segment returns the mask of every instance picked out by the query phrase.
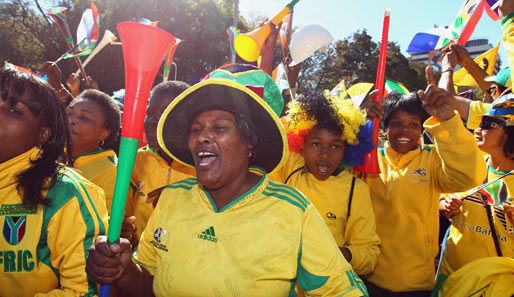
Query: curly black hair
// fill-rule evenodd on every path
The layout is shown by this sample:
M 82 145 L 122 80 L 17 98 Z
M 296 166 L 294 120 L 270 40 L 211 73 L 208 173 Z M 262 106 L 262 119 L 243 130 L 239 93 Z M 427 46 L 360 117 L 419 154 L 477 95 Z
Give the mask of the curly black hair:
M 121 112 L 119 107 L 114 99 L 113 99 L 107 94 L 98 90 L 92 89 L 88 89 L 81 93 L 74 101 L 81 100 L 87 100 L 92 101 L 99 105 L 103 113 L 104 119 L 104 128 L 108 129 L 110 132 L 109 136 L 105 139 L 103 145 L 99 146 L 104 149 L 112 149 L 117 151 L 119 144 L 121 125 Z
M 49 127 L 51 132 L 47 142 L 41 145 L 42 154 L 38 159 L 31 161 L 32 166 L 17 175 L 17 189 L 22 197 L 22 202 L 27 205 L 49 205 L 49 200 L 44 198 L 42 192 L 52 186 L 52 183 L 47 183 L 48 178 L 54 179 L 59 167 L 70 162 L 70 155 L 66 153 L 71 151 L 72 147 L 71 142 L 71 134 L 64 105 L 59 99 L 53 88 L 47 83 L 31 74 L 10 68 L 2 67 L 0 70 L 0 94 L 1 100 L 8 101 L 13 105 L 22 98 L 27 92 L 31 92 L 32 99 L 28 107 L 33 114 L 40 119 L 45 127 Z
M 152 89 L 150 96 L 150 101 L 153 97 L 158 96 L 169 96 L 174 98 L 176 97 L 181 93 L 186 90 L 190 87 L 190 85 L 184 82 L 180 81 L 176 81 L 172 80 L 172 81 L 161 82 Z
M 429 114 L 423 109 L 421 100 L 420 99 L 416 92 L 414 92 L 407 94 L 401 94 L 395 91 L 394 91 L 385 98 L 385 102 L 383 108 L 384 111 L 381 123 L 381 128 L 385 130 L 387 128 L 392 115 L 392 114 L 398 110 L 402 110 L 411 114 L 418 115 L 421 121 L 421 126 L 429 118 Z

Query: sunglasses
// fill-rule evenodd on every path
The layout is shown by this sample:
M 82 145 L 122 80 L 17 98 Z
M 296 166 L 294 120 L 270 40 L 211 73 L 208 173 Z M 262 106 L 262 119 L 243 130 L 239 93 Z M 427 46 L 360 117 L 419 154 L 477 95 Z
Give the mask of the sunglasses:
M 499 128 L 503 128 L 505 125 L 504 123 L 488 120 L 482 120 L 479 126 L 482 130 L 486 130 Z

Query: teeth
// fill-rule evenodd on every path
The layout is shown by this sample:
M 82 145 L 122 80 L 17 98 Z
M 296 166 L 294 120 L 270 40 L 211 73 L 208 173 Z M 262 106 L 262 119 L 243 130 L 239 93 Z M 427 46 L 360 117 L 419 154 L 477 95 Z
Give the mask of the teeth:
M 201 157 L 216 156 L 216 154 L 209 152 L 200 152 L 199 151 L 198 156 Z

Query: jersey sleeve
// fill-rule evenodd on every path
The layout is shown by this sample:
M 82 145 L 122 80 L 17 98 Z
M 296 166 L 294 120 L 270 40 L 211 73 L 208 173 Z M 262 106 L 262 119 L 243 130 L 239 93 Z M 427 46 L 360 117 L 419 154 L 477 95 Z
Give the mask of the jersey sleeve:
M 490 104 L 484 103 L 481 101 L 471 101 L 469 104 L 468 114 L 466 126 L 469 129 L 475 130 L 479 126 L 481 119 L 478 115 L 482 115 L 486 113 L 490 106 Z
M 280 182 L 285 183 L 289 175 L 293 172 L 299 168 L 303 168 L 304 164 L 303 159 L 300 154 L 294 152 L 288 151 L 287 154 L 286 158 L 283 164 L 279 169 L 274 171 L 270 176 L 273 179 Z
M 297 282 L 299 287 L 304 290 L 305 296 L 368 296 L 365 286 L 352 269 L 350 265 L 344 258 L 325 223 L 312 204 L 307 207 L 304 216 L 304 220 L 302 230 L 302 236 L 297 273 Z
M 436 154 L 432 163 L 431 172 L 434 185 L 440 192 L 445 193 L 461 192 L 472 188 L 482 183 L 487 173 L 487 166 L 479 150 L 476 142 L 473 136 L 464 126 L 457 113 L 452 118 L 443 122 L 439 122 L 434 116 L 427 120 L 424 125 L 434 138 L 436 150 L 430 152 Z
M 361 179 L 356 179 L 355 189 L 352 201 L 350 213 L 344 234 L 345 242 L 345 247 L 349 249 L 352 255 L 350 263 L 356 273 L 362 275 L 371 273 L 374 269 L 378 262 L 380 239 L 376 232 L 376 224 L 370 198 L 369 188 Z
M 514 68 L 514 13 L 511 13 L 503 18 L 501 22 L 502 28 L 504 32 L 503 37 L 503 44 L 506 51 L 508 55 L 508 61 L 511 73 L 510 79 L 512 80 L 513 76 Z
M 46 214 L 51 215 L 46 232 L 47 236 L 47 245 L 39 250 L 38 253 L 49 253 L 50 264 L 59 277 L 60 288 L 52 290 L 47 293 L 36 294 L 35 296 L 95 296 L 97 292 L 97 285 L 91 281 L 85 272 L 85 264 L 88 253 L 88 248 L 92 245 L 97 236 L 106 234 L 107 226 L 107 210 L 103 200 L 103 191 L 94 185 L 80 183 L 78 187 L 78 191 L 75 197 L 66 201 L 62 206 L 57 199 Z
M 152 276 L 155 274 L 156 266 L 157 253 L 156 249 L 152 243 L 154 240 L 154 235 L 156 223 L 160 215 L 160 207 L 156 207 L 154 211 L 153 211 L 143 232 L 141 235 L 140 241 L 138 246 L 132 257 L 134 262 L 145 268 Z M 165 196 L 169 193 L 170 189 L 164 189 L 160 196 Z M 160 199 L 157 205 L 162 202 L 167 199 Z

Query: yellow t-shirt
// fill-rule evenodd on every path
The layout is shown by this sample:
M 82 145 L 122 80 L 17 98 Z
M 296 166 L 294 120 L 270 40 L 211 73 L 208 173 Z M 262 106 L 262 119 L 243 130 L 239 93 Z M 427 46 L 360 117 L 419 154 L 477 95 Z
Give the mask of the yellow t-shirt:
M 99 149 L 101 150 L 91 153 L 83 154 L 76 157 L 73 166 L 83 176 L 104 190 L 105 196 L 105 201 L 109 214 L 111 210 L 115 185 L 117 170 L 117 157 L 115 152 L 111 149 L 105 150 Z
M 422 290 L 431 290 L 434 284 L 435 274 L 434 261 L 438 251 L 439 213 L 438 202 L 441 193 L 463 191 L 478 185 L 485 179 L 487 169 L 473 136 L 465 128 L 457 114 L 450 119 L 441 123 L 434 118 L 429 119 L 423 124 L 433 137 L 435 144 L 435 149 L 417 149 L 404 154 L 398 154 L 387 144 L 378 156 L 381 173 L 377 175 L 367 175 L 362 178 L 370 187 L 372 205 L 374 210 L 378 235 L 382 241 L 378 263 L 373 273 L 363 276 L 368 280 L 385 289 L 395 292 Z
M 338 246 L 348 248 L 353 256 L 350 262 L 354 271 L 360 275 L 372 272 L 378 260 L 380 239 L 376 233 L 375 218 L 371 205 L 368 185 L 356 177 L 350 212 L 348 215 L 349 198 L 353 176 L 347 169 L 335 176 L 331 176 L 323 181 L 318 180 L 315 176 L 303 169 L 306 163 L 299 153 L 289 152 L 284 164 L 276 173 L 278 180 L 301 191 L 314 205 L 323 218 L 335 239 Z
M 476 193 L 463 200 L 464 204 L 461 208 L 461 212 L 455 215 L 452 219 L 452 223 L 441 263 L 439 274 L 449 275 L 466 264 L 478 259 L 490 257 L 498 256 L 492 236 L 486 206 L 481 202 L 480 193 Z M 514 204 L 514 175 L 508 175 L 486 188 L 487 192 L 506 197 L 506 200 L 502 203 L 491 207 L 492 213 L 494 213 L 494 226 L 498 237 L 498 240 L 503 256 L 514 258 L 514 227 L 502 211 L 505 204 Z M 488 175 L 488 182 L 508 172 L 498 172 L 489 166 Z M 465 196 L 472 191 L 466 193 L 462 193 L 456 195 L 460 196 Z
M 263 176 L 258 184 L 245 194 L 218 210 L 209 195 L 194 178 L 176 182 L 164 190 L 141 238 L 140 245 L 132 258 L 154 275 L 153 288 L 155 296 L 187 295 L 194 296 L 294 296 L 296 279 L 307 296 L 367 296 L 365 287 L 341 254 L 325 223 L 310 202 L 298 191 L 288 186 L 269 180 L 263 169 L 251 168 L 251 172 Z
M 30 166 L 29 159 L 36 159 L 37 149 L 33 148 L 25 153 L 0 164 L 0 225 L 3 231 L 0 237 L 0 296 L 30 297 L 35 296 L 93 296 L 97 294 L 97 285 L 88 280 L 85 270 L 85 262 L 88 249 L 98 235 L 106 234 L 107 226 L 107 213 L 102 190 L 72 170 L 65 168 L 58 171 L 55 184 L 45 194 L 46 199 L 50 200 L 51 205 L 39 207 L 24 205 L 16 188 L 15 175 Z
M 173 183 L 180 180 L 196 176 L 196 172 L 194 168 L 186 166 L 174 161 L 170 166 L 156 151 L 152 150 L 147 146 L 139 150 L 137 154 L 131 179 L 131 189 L 127 200 L 126 215 L 136 217 L 136 230 L 137 238 L 140 238 L 143 231 L 153 210 L 152 203 L 146 202 L 146 195 L 156 189 Z

